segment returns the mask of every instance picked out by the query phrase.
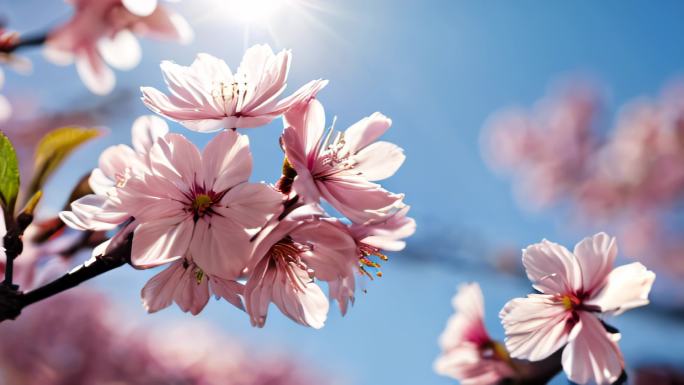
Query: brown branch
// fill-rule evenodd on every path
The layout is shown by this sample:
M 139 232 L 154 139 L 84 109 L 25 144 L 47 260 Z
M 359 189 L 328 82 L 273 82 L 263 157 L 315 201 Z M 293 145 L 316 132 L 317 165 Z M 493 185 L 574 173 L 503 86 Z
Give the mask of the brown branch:
M 75 287 L 84 282 L 109 271 L 124 265 L 130 261 L 130 255 L 132 243 L 132 237 L 130 236 L 107 254 L 96 257 L 94 261 L 85 263 L 57 279 L 43 286 L 31 291 L 24 293 L 6 286 L 0 287 L 0 322 L 5 320 L 17 318 L 25 307 L 48 298 Z
M 11 54 L 18 50 L 23 48 L 41 46 L 46 42 L 47 38 L 47 33 L 37 35 L 25 37 L 18 37 L 13 39 L 9 39 L 4 42 L 6 44 L 0 44 L 0 53 Z

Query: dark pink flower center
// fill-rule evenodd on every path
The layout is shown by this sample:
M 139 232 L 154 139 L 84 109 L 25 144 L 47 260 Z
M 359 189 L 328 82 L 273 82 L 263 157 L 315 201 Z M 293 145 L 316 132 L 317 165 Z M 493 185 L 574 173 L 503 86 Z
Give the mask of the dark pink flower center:
M 195 186 L 192 190 L 184 194 L 188 200 L 186 211 L 192 213 L 195 222 L 206 215 L 213 215 L 217 213 L 213 209 L 220 201 L 225 194 L 225 192 L 217 193 L 212 190 L 207 190 L 200 186 Z

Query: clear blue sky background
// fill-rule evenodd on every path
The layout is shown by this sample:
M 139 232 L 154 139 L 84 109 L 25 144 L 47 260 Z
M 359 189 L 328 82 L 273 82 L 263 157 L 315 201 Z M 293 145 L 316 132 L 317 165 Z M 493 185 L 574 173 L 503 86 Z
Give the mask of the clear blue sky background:
M 228 14 L 211 9 L 212 0 L 190 0 L 172 5 L 185 14 L 195 29 L 196 39 L 190 46 L 144 41 L 143 63 L 131 72 L 117 72 L 117 91 L 129 91 L 132 100 L 103 124 L 112 130 L 107 138 L 91 144 L 72 157 L 49 191 L 48 202 L 55 207 L 63 200 L 70 181 L 94 166 L 100 150 L 113 143 L 128 143 L 130 122 L 147 111 L 137 99 L 139 85 L 164 86 L 157 64 L 164 58 L 188 65 L 197 52 L 207 52 L 225 59 L 235 69 L 246 43 L 271 43 L 276 49 L 291 48 L 294 56 L 289 90 L 319 76 L 332 82 L 320 95 L 330 116 L 337 115 L 340 129 L 377 110 L 393 118 L 394 125 L 385 138 L 404 147 L 408 159 L 399 173 L 385 184 L 390 191 L 405 192 L 420 229 L 410 242 L 449 233 L 454 226 L 473 232 L 491 244 L 514 245 L 521 248 L 544 237 L 571 245 L 586 234 L 562 226 L 568 219 L 563 211 L 529 215 L 518 208 L 511 195 L 510 183 L 493 175 L 482 161 L 479 148 L 480 129 L 489 114 L 508 105 L 528 105 L 544 94 L 549 84 L 567 74 L 584 73 L 601 80 L 609 89 L 609 110 L 641 94 L 656 94 L 664 83 L 684 70 L 684 5 L 677 1 L 514 1 L 427 1 L 377 0 L 317 1 L 320 10 L 310 12 L 310 19 L 290 10 L 282 10 L 271 23 L 272 34 L 255 26 L 248 32 Z M 251 329 L 245 316 L 223 304 L 213 303 L 200 316 L 258 349 L 278 349 L 303 358 L 313 370 L 328 371 L 343 384 L 446 384 L 454 382 L 434 375 L 430 366 L 438 352 L 436 341 L 451 311 L 449 302 L 456 286 L 465 281 L 480 281 L 484 289 L 492 334 L 502 337 L 496 314 L 506 300 L 529 292 L 528 283 L 470 267 L 455 269 L 428 263 L 407 263 L 406 259 L 386 264 L 384 277 L 369 284 L 345 320 L 334 314 L 322 332 L 301 328 L 272 310 L 265 330 Z M 47 109 L 60 110 L 98 104 L 109 99 L 90 95 L 79 80 L 73 67 L 59 68 L 45 62 L 38 53 L 33 53 L 34 73 L 29 77 L 8 73 L 3 94 L 34 95 Z M 684 330 L 673 321 L 659 319 L 641 310 L 615 320 L 623 335 L 622 345 L 629 365 L 663 359 L 674 363 L 681 350 L 670 342 L 684 340 Z M 145 317 L 137 293 L 151 273 L 124 269 L 95 282 L 104 290 L 115 293 L 129 313 L 150 323 L 191 317 L 173 309 Z M 4 1 L 0 3 L 11 27 L 23 32 L 39 30 L 67 17 L 70 10 L 59 1 Z M 249 133 L 256 164 L 253 179 L 275 181 L 282 157 L 277 145 L 280 121 Z M 189 135 L 202 146 L 209 136 Z

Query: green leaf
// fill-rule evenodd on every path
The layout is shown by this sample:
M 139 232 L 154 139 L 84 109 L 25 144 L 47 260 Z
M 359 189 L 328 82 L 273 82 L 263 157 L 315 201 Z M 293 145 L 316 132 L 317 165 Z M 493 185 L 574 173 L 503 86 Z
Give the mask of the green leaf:
M 86 142 L 96 137 L 100 134 L 99 130 L 91 128 L 67 127 L 62 127 L 54 130 L 48 133 L 42 138 L 37 147 L 35 152 L 34 175 L 28 193 L 29 196 L 40 190 L 51 175 L 74 150 Z
M 17 157 L 14 148 L 8 138 L 0 130 L 0 201 L 7 217 L 13 216 L 14 207 L 19 190 L 20 182 L 20 177 Z

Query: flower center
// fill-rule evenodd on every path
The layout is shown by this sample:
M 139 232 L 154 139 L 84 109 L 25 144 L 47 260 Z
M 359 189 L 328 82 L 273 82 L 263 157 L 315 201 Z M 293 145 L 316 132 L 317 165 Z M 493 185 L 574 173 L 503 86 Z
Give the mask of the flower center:
M 343 133 L 338 131 L 333 139 L 335 120 L 332 125 L 329 129 L 324 141 L 323 140 L 320 148 L 321 158 L 321 162 L 327 169 L 314 175 L 318 178 L 326 178 L 342 171 L 354 169 L 356 162 L 352 153 L 350 153 Z
M 574 309 L 581 305 L 582 301 L 577 296 L 569 294 L 566 294 L 561 297 L 560 301 L 564 308 L 569 311 Z
M 192 203 L 192 208 L 195 213 L 195 217 L 203 217 L 211 208 L 214 202 L 210 196 L 206 194 L 200 194 L 195 197 Z
M 357 252 L 359 256 L 359 269 L 362 274 L 365 275 L 371 279 L 373 279 L 373 275 L 366 269 L 369 268 L 375 270 L 375 275 L 378 277 L 382 277 L 382 271 L 380 270 L 381 264 L 370 259 L 370 257 L 375 257 L 383 261 L 388 261 L 388 257 L 380 252 L 378 248 L 362 243 L 357 248 Z
M 297 291 L 303 292 L 307 283 L 302 278 L 314 279 L 314 271 L 308 268 L 306 264 L 300 258 L 301 253 L 311 250 L 311 246 L 304 245 L 294 242 L 291 238 L 286 237 L 272 246 L 269 252 L 271 263 L 275 264 L 275 267 L 285 272 L 286 279 L 289 280 L 293 288 Z M 295 269 L 299 269 L 299 273 Z M 305 273 L 305 277 L 301 276 Z
M 223 105 L 227 114 L 240 111 L 248 93 L 248 84 L 245 77 L 244 81 L 235 80 L 229 83 L 221 81 L 214 83 L 211 94 L 215 101 Z M 234 106 L 235 111 L 232 110 Z

